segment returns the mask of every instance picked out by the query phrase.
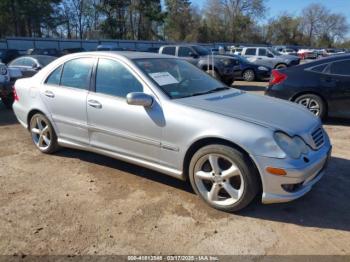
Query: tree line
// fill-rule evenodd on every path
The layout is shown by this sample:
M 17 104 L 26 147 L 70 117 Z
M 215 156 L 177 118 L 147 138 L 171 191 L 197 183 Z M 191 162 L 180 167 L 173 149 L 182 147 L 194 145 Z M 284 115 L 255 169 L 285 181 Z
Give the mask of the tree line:
M 286 12 L 276 17 L 266 20 L 268 13 L 265 0 L 209 0 L 200 8 L 187 0 L 45 0 L 0 0 L 0 38 L 11 36 L 46 37 L 59 37 L 73 39 L 95 39 L 100 38 L 138 40 L 160 40 L 198 42 L 219 42 L 303 45 L 321 47 L 344 46 L 350 46 L 350 42 L 346 38 L 349 28 L 345 15 L 334 13 L 321 4 L 312 4 L 301 11 L 299 17 Z

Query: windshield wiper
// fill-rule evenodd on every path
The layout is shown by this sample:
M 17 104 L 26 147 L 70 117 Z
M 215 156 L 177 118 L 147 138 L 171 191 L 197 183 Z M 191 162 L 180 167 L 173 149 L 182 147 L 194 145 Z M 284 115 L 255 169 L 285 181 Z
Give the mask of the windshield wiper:
M 188 96 L 188 97 L 195 96 L 203 95 L 217 92 L 230 89 L 229 87 L 219 87 L 217 88 L 203 92 L 194 93 Z

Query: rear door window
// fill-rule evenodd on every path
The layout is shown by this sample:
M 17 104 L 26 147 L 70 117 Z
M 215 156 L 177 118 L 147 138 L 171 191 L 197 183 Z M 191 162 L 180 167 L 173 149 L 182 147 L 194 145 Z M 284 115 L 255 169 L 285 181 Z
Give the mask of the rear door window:
M 175 47 L 164 47 L 162 51 L 162 54 L 172 55 L 175 56 Z
M 246 55 L 256 55 L 256 48 L 247 48 L 245 54 Z
M 330 72 L 331 74 L 342 75 L 350 76 L 350 60 L 342 60 L 344 61 L 333 62 L 330 66 Z
M 87 90 L 89 89 L 91 73 L 94 60 L 93 58 L 79 58 L 77 59 L 71 60 L 65 63 L 63 69 L 61 80 L 61 84 L 62 86 L 71 87 L 79 89 L 83 89 Z
M 62 65 L 60 66 L 53 71 L 46 80 L 45 83 L 51 85 L 59 85 L 60 83 L 61 73 L 63 65 L 62 67 Z
M 321 64 L 323 65 L 319 65 L 312 68 L 310 70 L 315 72 L 322 73 L 328 65 L 329 64 Z

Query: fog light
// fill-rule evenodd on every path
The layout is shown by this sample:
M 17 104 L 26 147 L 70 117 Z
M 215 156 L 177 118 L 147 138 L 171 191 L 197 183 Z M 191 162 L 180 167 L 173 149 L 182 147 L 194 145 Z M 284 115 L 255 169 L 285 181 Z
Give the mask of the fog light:
M 287 173 L 284 169 L 271 167 L 267 167 L 266 170 L 268 172 L 271 174 L 281 176 L 285 176 Z

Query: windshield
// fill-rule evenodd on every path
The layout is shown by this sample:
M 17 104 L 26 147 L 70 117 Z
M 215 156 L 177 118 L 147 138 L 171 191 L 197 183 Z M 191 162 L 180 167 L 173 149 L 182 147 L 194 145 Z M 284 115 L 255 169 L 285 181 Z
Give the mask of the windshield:
M 182 98 L 216 92 L 221 90 L 230 89 L 223 84 L 188 62 L 180 59 L 162 58 L 155 58 L 153 59 L 135 59 L 134 62 L 156 85 L 172 99 Z
M 201 56 L 205 56 L 209 55 L 209 50 L 201 46 L 192 46 L 193 49 Z
M 280 56 L 281 54 L 277 51 L 271 48 L 268 48 L 269 52 L 270 52 L 274 55 L 276 56 Z

